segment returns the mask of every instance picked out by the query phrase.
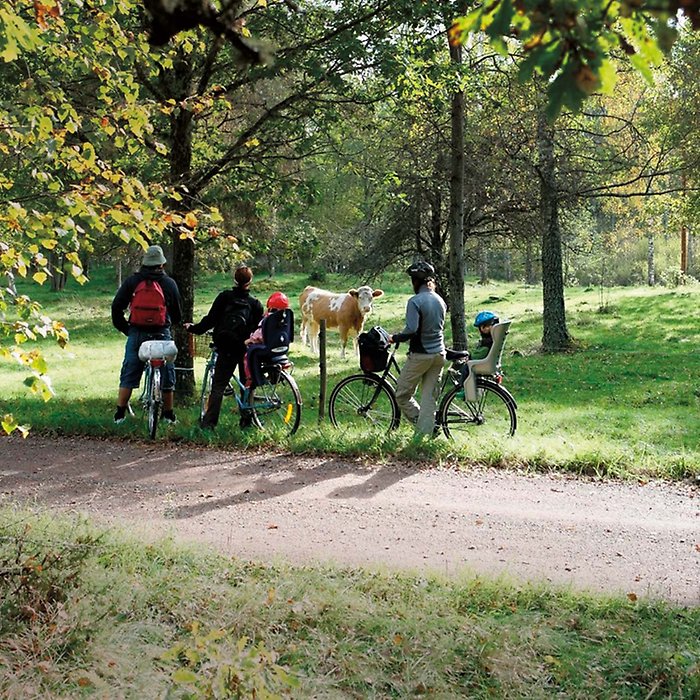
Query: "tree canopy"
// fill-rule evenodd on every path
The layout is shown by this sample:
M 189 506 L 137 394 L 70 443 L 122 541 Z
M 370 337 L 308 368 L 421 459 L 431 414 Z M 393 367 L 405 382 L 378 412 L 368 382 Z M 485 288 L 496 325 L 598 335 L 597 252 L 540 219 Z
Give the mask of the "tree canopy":
M 498 50 L 505 53 L 512 49 L 520 52 L 519 77 L 522 81 L 528 80 L 537 72 L 549 81 L 547 90 L 549 98 L 548 115 L 553 119 L 564 106 L 578 112 L 587 96 L 597 92 L 612 93 L 617 79 L 614 57 L 624 55 L 650 84 L 653 79 L 652 69 L 661 63 L 664 54 L 670 51 L 678 35 L 678 22 L 688 21 L 694 29 L 700 29 L 700 2 L 693 0 L 496 0 L 480 3 L 468 14 L 456 19 L 451 29 L 452 41 L 462 43 L 472 34 L 483 30 Z

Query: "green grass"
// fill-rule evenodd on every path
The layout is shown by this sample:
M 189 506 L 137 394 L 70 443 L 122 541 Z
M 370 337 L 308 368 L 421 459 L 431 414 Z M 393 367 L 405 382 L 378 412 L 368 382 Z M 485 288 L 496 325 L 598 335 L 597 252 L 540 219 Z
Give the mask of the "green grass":
M 254 697 L 290 696 L 296 698 L 620 698 L 697 698 L 700 693 L 700 609 L 675 608 L 661 603 L 582 595 L 567 590 L 514 585 L 505 580 L 489 582 L 477 577 L 459 580 L 348 569 L 296 567 L 250 563 L 160 541 L 146 545 L 118 531 L 100 531 L 86 521 L 0 507 L 0 696 L 9 700 L 29 697 L 66 698 L 89 697 L 133 698 Z M 229 692 L 213 695 L 214 686 L 228 678 Z
M 388 455 L 416 457 L 441 464 L 468 465 L 475 462 L 525 469 L 554 469 L 592 475 L 681 478 L 700 473 L 700 453 L 697 437 L 700 431 L 696 377 L 700 375 L 700 329 L 695 320 L 699 288 L 613 288 L 602 293 L 596 288 L 568 288 L 566 294 L 568 326 L 577 343 L 573 352 L 558 356 L 538 352 L 542 333 L 541 290 L 537 287 L 501 283 L 482 286 L 468 283 L 465 296 L 469 317 L 485 307 L 513 320 L 504 358 L 505 384 L 517 399 L 519 427 L 515 437 L 497 444 L 455 443 L 443 438 L 415 447 L 408 426 L 391 435 L 343 434 L 317 422 L 319 385 L 317 360 L 297 342 L 293 347 L 294 373 L 304 398 L 302 428 L 290 442 L 290 449 L 301 452 L 330 452 L 381 459 Z M 0 413 L 11 412 L 38 431 L 141 438 L 147 434 L 142 416 L 116 427 L 111 419 L 123 349 L 123 337 L 111 327 L 109 309 L 115 286 L 110 270 L 96 270 L 92 281 L 82 289 L 73 283 L 61 296 L 35 286 L 30 289 L 51 316 L 67 321 L 72 341 L 64 351 L 45 342 L 42 346 L 50 365 L 56 398 L 46 404 L 26 392 L 22 384 L 25 372 L 8 361 L 0 362 Z M 264 434 L 243 434 L 237 427 L 237 417 L 225 406 L 220 427 L 215 436 L 203 435 L 196 425 L 196 406 L 179 407 L 179 425 L 161 430 L 163 440 L 184 440 L 214 444 L 262 444 L 268 439 Z M 374 284 L 385 291 L 367 325 L 379 324 L 395 331 L 402 327 L 405 304 L 409 296 L 408 282 L 402 275 L 388 275 Z M 272 290 L 282 289 L 291 297 L 298 318 L 297 296 L 309 280 L 302 274 L 255 279 L 255 293 L 264 301 Z M 340 360 L 337 332 L 329 331 L 328 394 L 336 381 L 358 369 L 355 356 Z M 229 284 L 225 275 L 203 275 L 197 294 L 196 320 L 206 312 L 216 293 Z M 332 276 L 322 286 L 343 291 L 363 281 Z M 196 377 L 202 377 L 203 361 L 197 360 Z M 469 327 L 471 342 L 477 340 Z

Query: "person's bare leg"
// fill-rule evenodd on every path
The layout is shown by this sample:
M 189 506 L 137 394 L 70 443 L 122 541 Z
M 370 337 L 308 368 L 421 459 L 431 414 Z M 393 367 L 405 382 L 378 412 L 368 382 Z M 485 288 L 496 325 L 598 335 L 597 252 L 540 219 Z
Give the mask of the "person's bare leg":
M 117 407 L 126 407 L 128 403 L 131 396 L 133 389 L 129 388 L 120 387 L 118 392 Z

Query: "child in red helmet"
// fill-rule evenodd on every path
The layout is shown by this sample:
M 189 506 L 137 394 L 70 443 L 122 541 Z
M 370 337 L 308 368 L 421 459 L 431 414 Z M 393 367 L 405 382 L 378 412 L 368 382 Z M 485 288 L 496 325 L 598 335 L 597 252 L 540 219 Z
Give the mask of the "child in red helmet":
M 246 353 L 244 359 L 244 371 L 246 379 L 245 384 L 246 388 L 251 388 L 253 381 L 250 366 L 250 361 L 251 353 L 256 351 L 265 349 L 263 333 L 263 325 L 267 317 L 274 311 L 284 310 L 289 309 L 289 301 L 287 296 L 279 291 L 275 291 L 268 299 L 266 305 L 266 311 L 259 323 L 256 329 L 244 342 L 246 349 Z

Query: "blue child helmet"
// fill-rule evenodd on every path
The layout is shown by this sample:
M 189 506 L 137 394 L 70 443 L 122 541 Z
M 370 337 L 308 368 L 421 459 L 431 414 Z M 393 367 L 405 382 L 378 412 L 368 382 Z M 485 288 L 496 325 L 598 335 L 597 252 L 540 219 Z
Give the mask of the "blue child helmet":
M 478 328 L 488 323 L 498 323 L 499 321 L 498 317 L 494 313 L 490 311 L 482 311 L 477 314 L 474 322 L 474 326 Z

